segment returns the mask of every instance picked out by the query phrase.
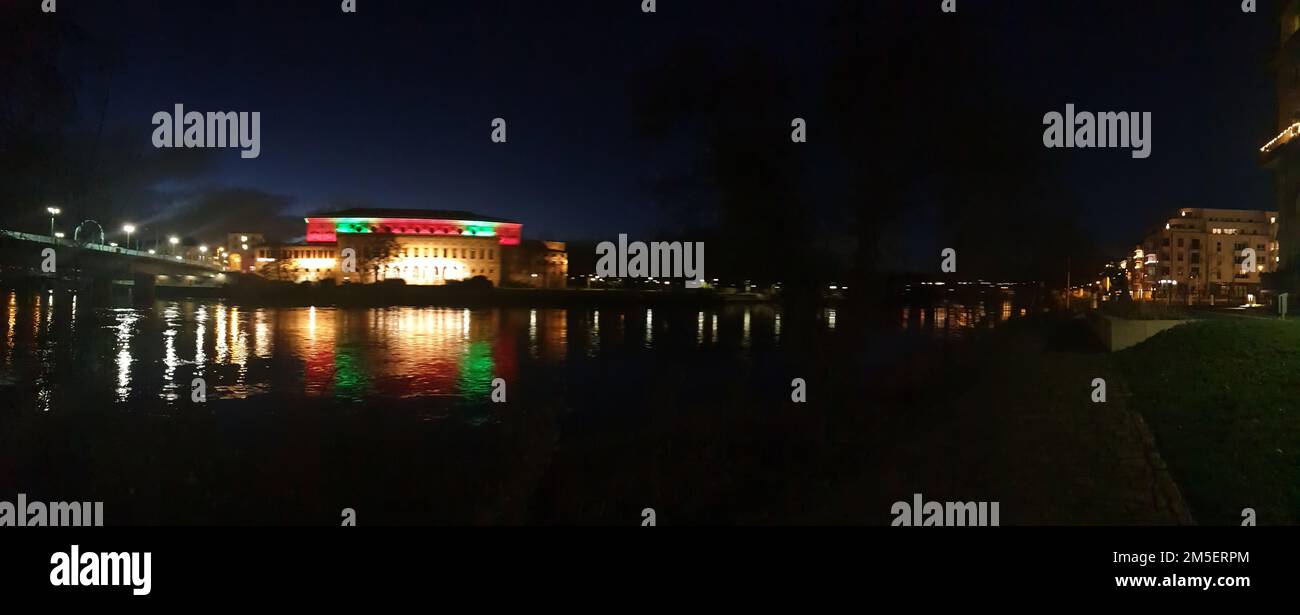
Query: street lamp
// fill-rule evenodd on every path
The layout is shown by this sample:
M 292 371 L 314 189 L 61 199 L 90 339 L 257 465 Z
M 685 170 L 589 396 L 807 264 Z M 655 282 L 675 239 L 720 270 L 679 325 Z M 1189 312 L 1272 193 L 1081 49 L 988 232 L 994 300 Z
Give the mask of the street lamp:
M 64 238 L 65 234 L 62 232 L 55 232 L 54 235 L 55 238 L 60 239 Z
M 123 226 L 123 230 L 126 235 L 126 246 L 128 250 L 131 249 L 131 243 L 130 238 L 131 234 L 135 232 L 136 228 L 134 225 L 128 223 Z
M 170 245 L 172 246 L 172 251 L 174 255 L 175 250 L 175 246 L 179 245 L 179 238 L 175 236 L 171 236 L 168 240 Z
M 45 210 L 51 215 L 51 236 L 54 236 L 54 231 L 55 217 L 61 213 L 61 209 L 57 207 L 50 206 Z
M 200 261 L 204 260 L 204 254 L 205 256 L 209 248 L 205 245 L 201 245 L 198 249 L 200 253 Z

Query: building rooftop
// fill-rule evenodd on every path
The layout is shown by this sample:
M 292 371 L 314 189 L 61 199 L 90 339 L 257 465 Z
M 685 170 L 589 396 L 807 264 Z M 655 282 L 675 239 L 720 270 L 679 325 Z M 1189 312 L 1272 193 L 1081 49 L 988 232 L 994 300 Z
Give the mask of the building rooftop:
M 405 209 L 383 208 L 353 208 L 347 209 L 307 214 L 306 218 L 324 218 L 328 219 L 349 218 L 372 219 L 370 218 L 450 220 L 518 224 L 518 221 L 461 210 Z

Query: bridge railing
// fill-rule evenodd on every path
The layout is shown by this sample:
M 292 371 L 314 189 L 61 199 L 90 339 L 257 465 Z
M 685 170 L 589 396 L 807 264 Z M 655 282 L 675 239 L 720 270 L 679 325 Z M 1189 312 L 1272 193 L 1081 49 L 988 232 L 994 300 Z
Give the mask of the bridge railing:
M 48 236 L 0 229 L 0 235 L 20 240 L 53 245 L 78 248 L 116 254 L 183 264 L 211 269 L 220 272 L 223 268 L 212 262 L 187 259 L 174 255 L 151 254 L 143 251 L 92 243 L 84 243 Z

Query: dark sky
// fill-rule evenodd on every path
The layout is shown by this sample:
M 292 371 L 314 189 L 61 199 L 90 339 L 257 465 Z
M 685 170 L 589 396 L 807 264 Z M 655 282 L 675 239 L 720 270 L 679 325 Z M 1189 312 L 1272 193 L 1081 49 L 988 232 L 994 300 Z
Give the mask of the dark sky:
M 830 45 L 827 35 L 831 2 L 658 0 L 658 14 L 642 14 L 639 0 L 551 1 L 440 1 L 358 0 L 359 13 L 344 16 L 337 0 L 124 0 L 120 2 L 63 0 L 59 12 L 124 54 L 110 82 L 101 71 L 85 70 L 79 90 L 83 118 L 93 119 L 107 93 L 107 124 L 138 127 L 141 141 L 149 141 L 152 114 L 182 101 L 189 110 L 262 112 L 262 157 L 244 161 L 234 149 L 217 153 L 217 165 L 199 180 L 162 188 L 241 187 L 290 196 L 298 213 L 349 200 L 390 207 L 465 209 L 522 220 L 528 237 L 603 238 L 619 232 L 650 233 L 671 224 L 644 188 L 646 180 L 681 165 L 688 148 L 648 142 L 637 134 L 629 107 L 630 81 L 684 39 L 704 39 L 722 49 L 758 45 L 779 58 L 796 88 L 795 100 L 807 102 L 811 143 L 832 129 L 819 111 Z M 1272 208 L 1270 176 L 1256 165 L 1256 149 L 1276 131 L 1269 61 L 1277 31 L 1269 1 L 1255 15 L 1242 14 L 1238 0 L 1159 1 L 1099 0 L 959 0 L 959 14 L 942 17 L 967 23 L 982 44 L 967 52 L 989 58 L 988 91 L 1016 102 L 1028 126 L 1039 126 L 1046 111 L 1063 111 L 1067 102 L 1091 111 L 1151 111 L 1154 124 L 1153 155 L 1139 161 L 1118 150 L 1056 150 L 1085 228 L 1116 250 L 1136 243 L 1142 230 L 1176 207 Z M 839 171 L 830 148 L 815 149 L 809 160 L 814 207 L 826 226 L 836 224 L 834 193 L 818 193 L 819 176 Z M 882 30 L 915 29 L 939 11 L 940 0 L 894 0 L 912 7 L 918 24 L 879 23 Z M 926 215 L 908 217 L 899 232 L 930 252 Z M 490 120 L 500 115 L 509 121 L 509 144 L 490 144 Z M 1033 137 L 1022 147 L 1040 156 L 1041 140 Z M 787 139 L 788 126 L 777 126 L 773 133 Z M 917 78 L 949 79 L 941 73 Z

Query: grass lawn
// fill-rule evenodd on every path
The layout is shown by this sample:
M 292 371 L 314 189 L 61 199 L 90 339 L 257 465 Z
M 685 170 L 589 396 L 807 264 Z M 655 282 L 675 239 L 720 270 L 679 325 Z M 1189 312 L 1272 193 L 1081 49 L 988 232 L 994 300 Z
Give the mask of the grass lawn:
M 1199 524 L 1240 524 L 1243 508 L 1255 508 L 1259 525 L 1300 524 L 1300 322 L 1227 318 L 1194 322 L 1169 330 L 1135 347 L 1116 354 L 1114 358 L 1133 394 L 1129 408 L 1142 414 L 1150 425 L 1162 454 Z

